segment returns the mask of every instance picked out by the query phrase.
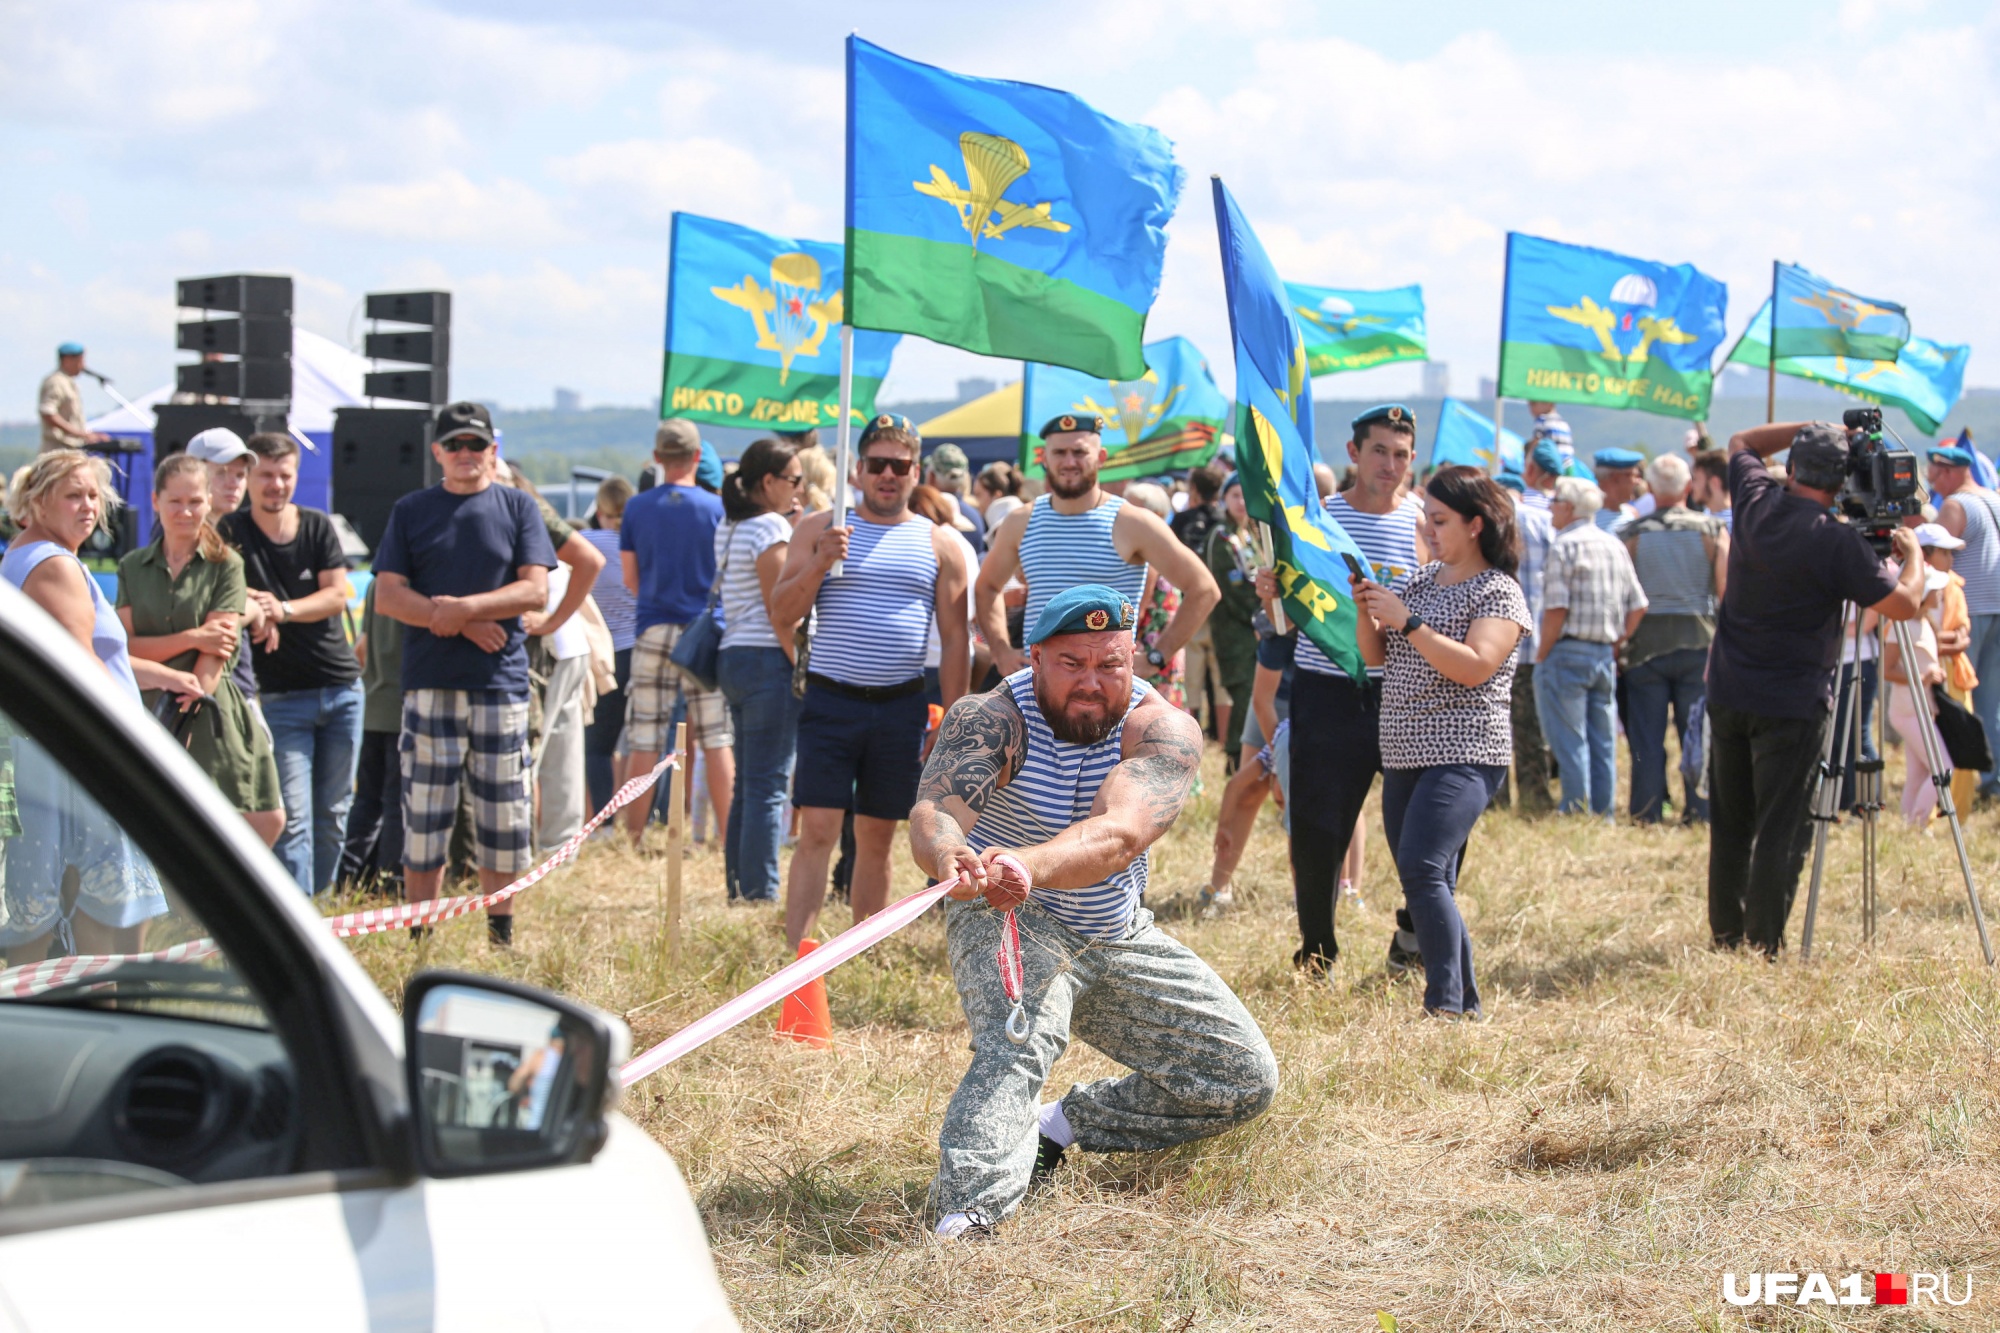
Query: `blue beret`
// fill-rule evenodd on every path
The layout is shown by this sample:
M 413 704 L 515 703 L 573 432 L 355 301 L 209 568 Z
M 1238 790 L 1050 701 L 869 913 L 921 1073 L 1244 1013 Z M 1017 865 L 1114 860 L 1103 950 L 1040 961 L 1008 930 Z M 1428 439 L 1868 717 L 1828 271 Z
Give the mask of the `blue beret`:
M 1130 630 L 1135 626 L 1136 613 L 1132 602 L 1115 590 L 1102 584 L 1081 584 L 1061 592 L 1048 602 L 1026 640 L 1031 646 L 1056 635 L 1111 630 Z
M 1967 449 L 1956 444 L 1932 448 L 1928 453 L 1929 460 L 1955 466 L 1971 466 L 1974 460 Z
M 1416 414 L 1404 404 L 1383 404 L 1370 409 L 1352 420 L 1351 426 L 1354 438 L 1358 439 L 1368 426 L 1378 423 L 1385 423 L 1394 426 L 1406 426 L 1414 433 L 1417 422 Z
M 1225 478 L 1218 495 L 1225 493 L 1228 489 L 1242 485 L 1240 473 L 1232 470 Z
M 856 445 L 857 450 L 866 447 L 877 434 L 893 430 L 903 432 L 921 443 L 921 435 L 916 426 L 907 416 L 891 413 L 881 413 L 871 419 L 862 431 Z
M 1038 435 L 1045 440 L 1053 433 L 1083 432 L 1101 434 L 1104 427 L 1103 419 L 1095 414 L 1071 413 L 1052 418 L 1041 427 Z
M 56 350 L 59 357 L 84 355 L 85 349 L 82 344 L 72 341 L 61 343 Z
M 714 445 L 703 439 L 695 476 L 697 485 L 705 488 L 719 491 L 724 478 L 724 468 L 718 452 Z
M 1559 447 L 1551 438 L 1543 437 L 1535 442 L 1530 454 L 1536 466 L 1551 476 L 1563 476 L 1565 460 Z
M 1518 473 L 1508 470 L 1504 470 L 1498 474 L 1496 480 L 1499 485 L 1520 493 L 1524 493 L 1526 488 L 1524 478 Z
M 1593 463 L 1595 467 L 1603 469 L 1619 469 L 1636 468 L 1644 464 L 1646 460 L 1645 455 L 1637 451 L 1623 448 L 1605 448 L 1597 451 L 1593 456 Z

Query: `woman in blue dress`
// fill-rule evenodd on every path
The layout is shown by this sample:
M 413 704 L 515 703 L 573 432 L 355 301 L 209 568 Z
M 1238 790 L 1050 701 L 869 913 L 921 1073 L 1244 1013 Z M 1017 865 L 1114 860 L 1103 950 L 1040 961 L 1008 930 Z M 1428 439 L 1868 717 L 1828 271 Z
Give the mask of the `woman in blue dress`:
M 10 966 L 47 959 L 52 940 L 61 954 L 139 953 L 146 921 L 169 910 L 156 873 L 119 827 L 47 752 L 17 731 L 11 738 L 20 832 L 6 839 L 0 938 Z M 112 606 L 76 554 L 103 518 L 109 478 L 105 462 L 78 450 L 57 450 L 41 454 L 8 495 L 9 513 L 22 530 L 0 560 L 0 575 L 32 599 L 98 661 L 118 689 L 139 704 L 141 687 L 165 689 L 187 705 L 204 692 L 193 674 L 129 658 L 125 630 Z

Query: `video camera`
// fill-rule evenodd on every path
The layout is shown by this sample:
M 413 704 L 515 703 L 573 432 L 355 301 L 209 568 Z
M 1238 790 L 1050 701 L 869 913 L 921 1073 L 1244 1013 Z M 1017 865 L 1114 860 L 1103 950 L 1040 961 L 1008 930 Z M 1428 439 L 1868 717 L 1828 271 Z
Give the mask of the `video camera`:
M 1872 407 L 1845 410 L 1842 421 L 1850 439 L 1847 474 L 1837 500 L 1842 519 L 1859 529 L 1879 556 L 1887 556 L 1891 549 L 1890 536 L 1905 518 L 1920 514 L 1923 505 L 1916 454 L 1897 439 L 1893 444 L 1885 440 L 1882 411 Z

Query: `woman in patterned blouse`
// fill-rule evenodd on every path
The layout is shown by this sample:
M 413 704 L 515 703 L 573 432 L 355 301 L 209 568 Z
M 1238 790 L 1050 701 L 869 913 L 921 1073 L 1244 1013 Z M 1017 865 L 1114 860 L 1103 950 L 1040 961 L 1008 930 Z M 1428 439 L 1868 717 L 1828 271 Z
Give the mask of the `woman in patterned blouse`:
M 1438 1017 L 1477 1017 L 1479 1007 L 1469 937 L 1453 896 L 1468 836 L 1511 764 L 1511 692 L 1517 642 L 1531 628 L 1525 599 L 1514 577 L 1520 554 L 1511 502 L 1498 485 L 1477 468 L 1442 468 L 1428 483 L 1423 494 L 1430 549 L 1438 558 L 1415 573 L 1400 596 L 1369 580 L 1355 580 L 1358 644 L 1367 663 L 1385 667 L 1380 722 L 1385 827 L 1424 959 L 1426 973 L 1425 1012 Z

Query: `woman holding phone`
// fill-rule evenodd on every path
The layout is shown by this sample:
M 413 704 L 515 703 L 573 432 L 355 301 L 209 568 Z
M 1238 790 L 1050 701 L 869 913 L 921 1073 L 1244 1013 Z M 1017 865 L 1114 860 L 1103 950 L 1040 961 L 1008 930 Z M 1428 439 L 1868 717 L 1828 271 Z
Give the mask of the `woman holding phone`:
M 1511 694 L 1517 644 L 1531 627 L 1525 598 L 1514 576 L 1520 556 L 1511 503 L 1503 490 L 1479 469 L 1453 465 L 1434 474 L 1422 493 L 1433 561 L 1419 568 L 1399 595 L 1366 578 L 1350 577 L 1358 605 L 1357 637 L 1365 661 L 1385 668 L 1380 717 L 1384 823 L 1426 968 L 1425 1013 L 1442 1018 L 1475 1018 L 1480 1011 L 1470 940 L 1453 895 L 1469 834 L 1512 763 Z

